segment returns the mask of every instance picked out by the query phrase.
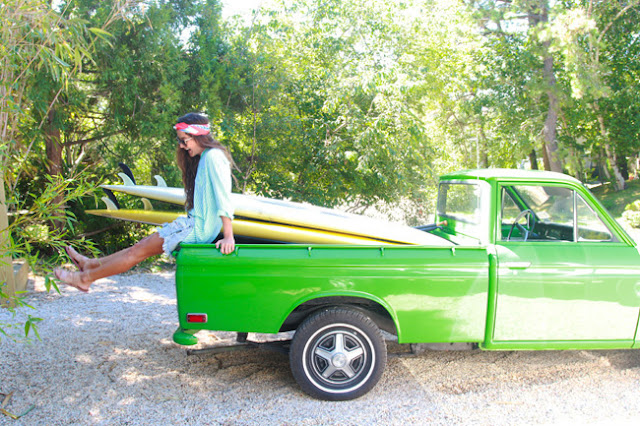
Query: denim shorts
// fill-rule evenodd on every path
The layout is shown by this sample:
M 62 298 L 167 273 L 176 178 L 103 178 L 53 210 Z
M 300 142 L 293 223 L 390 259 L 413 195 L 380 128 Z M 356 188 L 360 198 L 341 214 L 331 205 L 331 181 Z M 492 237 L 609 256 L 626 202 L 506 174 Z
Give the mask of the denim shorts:
M 163 250 L 167 255 L 171 256 L 176 247 L 194 230 L 194 217 L 182 216 L 171 222 L 163 224 L 163 226 L 157 230 L 160 237 L 163 238 Z

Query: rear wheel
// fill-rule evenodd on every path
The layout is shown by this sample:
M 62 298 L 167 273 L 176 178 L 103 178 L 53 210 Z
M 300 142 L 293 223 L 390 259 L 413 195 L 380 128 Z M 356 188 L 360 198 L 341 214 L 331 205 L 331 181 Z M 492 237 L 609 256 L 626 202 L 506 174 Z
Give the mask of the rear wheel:
M 360 311 L 346 308 L 332 308 L 312 315 L 299 327 L 294 336 L 290 351 L 290 361 L 292 372 L 297 382 L 305 392 L 317 398 L 328 400 L 347 400 L 359 397 L 368 392 L 377 383 L 383 372 L 386 364 L 386 346 L 380 330 L 372 320 Z

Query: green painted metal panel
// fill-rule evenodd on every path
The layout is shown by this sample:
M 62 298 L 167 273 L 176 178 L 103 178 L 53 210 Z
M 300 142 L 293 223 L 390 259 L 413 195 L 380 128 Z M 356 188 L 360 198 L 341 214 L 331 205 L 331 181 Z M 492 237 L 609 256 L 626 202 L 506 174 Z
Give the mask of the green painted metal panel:
M 635 334 L 639 312 L 640 296 L 637 292 L 640 276 L 640 266 L 636 248 L 614 243 L 579 243 L 560 241 L 555 243 L 537 242 L 504 242 L 497 246 L 499 263 L 494 341 L 505 341 L 633 340 Z
M 592 340 L 580 340 L 576 341 L 511 341 L 484 343 L 479 346 L 484 350 L 594 350 L 617 349 L 629 349 L 635 347 L 633 340 Z
M 184 245 L 178 254 L 176 278 L 180 326 L 185 329 L 202 329 L 273 333 L 277 332 L 289 314 L 302 303 L 312 299 L 334 296 L 346 296 L 363 298 L 379 302 L 396 322 L 400 343 L 417 342 L 483 341 L 486 314 L 488 278 L 488 257 L 484 248 L 400 247 L 381 247 L 270 245 L 238 246 L 235 254 L 224 256 L 210 246 Z M 204 324 L 187 324 L 186 313 L 207 313 L 208 321 Z

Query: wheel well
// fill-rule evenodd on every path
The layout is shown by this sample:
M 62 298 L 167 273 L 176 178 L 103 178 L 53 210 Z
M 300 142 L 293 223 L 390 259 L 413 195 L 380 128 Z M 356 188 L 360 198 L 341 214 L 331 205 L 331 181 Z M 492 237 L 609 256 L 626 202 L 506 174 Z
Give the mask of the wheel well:
M 396 326 L 389 312 L 380 304 L 369 299 L 349 296 L 334 296 L 310 300 L 300 305 L 293 310 L 284 322 L 280 330 L 282 332 L 294 330 L 310 315 L 320 310 L 336 306 L 346 307 L 359 310 L 363 312 L 373 320 L 379 328 L 394 335 L 397 335 Z

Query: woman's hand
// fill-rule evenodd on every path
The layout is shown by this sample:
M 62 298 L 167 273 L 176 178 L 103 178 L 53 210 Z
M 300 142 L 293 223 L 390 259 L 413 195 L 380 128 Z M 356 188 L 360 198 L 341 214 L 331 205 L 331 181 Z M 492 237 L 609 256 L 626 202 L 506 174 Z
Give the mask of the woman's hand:
M 232 226 L 232 222 L 230 218 L 224 216 L 220 216 L 222 221 L 223 227 L 223 238 L 217 241 L 215 245 L 220 250 L 222 254 L 227 254 L 232 253 L 235 249 L 235 241 Z
M 215 243 L 216 247 L 216 248 L 220 249 L 221 253 L 223 254 L 227 254 L 232 253 L 235 249 L 235 239 L 232 237 L 226 237 L 219 240 Z

